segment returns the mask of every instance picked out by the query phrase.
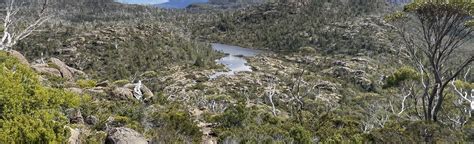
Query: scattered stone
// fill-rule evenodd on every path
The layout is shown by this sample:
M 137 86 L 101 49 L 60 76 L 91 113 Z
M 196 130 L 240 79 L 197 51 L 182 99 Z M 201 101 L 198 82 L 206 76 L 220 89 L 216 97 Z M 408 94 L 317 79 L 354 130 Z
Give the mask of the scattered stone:
M 123 127 L 118 127 L 120 128 L 115 128 L 109 131 L 105 142 L 107 144 L 148 144 L 148 142 L 144 137 L 144 136 L 132 129 Z

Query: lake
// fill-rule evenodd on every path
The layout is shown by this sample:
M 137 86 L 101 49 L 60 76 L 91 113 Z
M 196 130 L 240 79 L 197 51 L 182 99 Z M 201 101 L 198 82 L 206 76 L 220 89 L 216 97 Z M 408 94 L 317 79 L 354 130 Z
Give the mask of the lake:
M 209 79 L 214 79 L 219 77 L 222 76 L 227 76 L 234 75 L 239 72 L 250 72 L 252 71 L 251 67 L 247 65 L 247 60 L 244 58 L 248 57 L 252 57 L 255 56 L 260 53 L 260 51 L 247 48 L 243 48 L 238 46 L 234 46 L 222 44 L 213 43 L 211 47 L 215 50 L 226 54 L 226 56 L 215 61 L 218 62 L 216 63 L 225 65 L 230 71 L 222 72 L 217 72 L 211 75 Z

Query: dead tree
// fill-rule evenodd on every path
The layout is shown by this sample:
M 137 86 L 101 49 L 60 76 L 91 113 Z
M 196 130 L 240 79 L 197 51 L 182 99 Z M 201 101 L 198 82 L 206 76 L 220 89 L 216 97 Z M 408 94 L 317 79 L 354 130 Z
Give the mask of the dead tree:
M 403 13 L 397 13 L 386 18 L 389 20 L 393 20 L 398 28 L 404 44 L 403 50 L 413 66 L 419 68 L 423 78 L 421 83 L 423 91 L 419 97 L 422 102 L 423 115 L 425 120 L 438 121 L 438 114 L 441 110 L 445 99 L 445 90 L 451 81 L 460 75 L 460 73 L 474 61 L 474 55 L 472 51 L 464 52 L 468 56 L 462 60 L 459 55 L 464 43 L 471 39 L 473 30 L 472 24 L 473 16 L 471 12 L 473 8 L 474 4 L 466 2 L 449 2 L 443 1 L 441 2 L 415 2 L 406 6 Z
M 16 44 L 30 35 L 34 32 L 44 23 L 52 17 L 48 13 L 48 7 L 49 3 L 48 0 L 45 0 L 41 3 L 35 2 L 31 2 L 12 0 L 6 0 L 3 4 L 2 18 L 3 24 L 0 30 L 3 34 L 0 40 L 0 50 L 9 50 Z

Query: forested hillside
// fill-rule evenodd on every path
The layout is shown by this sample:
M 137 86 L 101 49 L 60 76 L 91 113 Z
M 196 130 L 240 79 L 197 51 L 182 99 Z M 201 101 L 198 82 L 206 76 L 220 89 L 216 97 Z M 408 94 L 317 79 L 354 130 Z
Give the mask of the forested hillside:
M 18 2 L 7 0 L 0 3 L 0 17 L 6 18 L 0 30 L 3 36 L 0 42 L 0 143 L 247 143 L 469 143 L 474 141 L 473 125 L 471 116 L 474 75 L 472 68 L 474 59 L 473 36 L 473 3 L 457 1 L 450 2 L 350 0 L 233 0 L 221 1 L 211 0 L 206 4 L 193 5 L 182 9 L 163 9 L 153 6 L 120 4 L 111 0 L 37 0 Z M 244 51 L 236 54 L 215 47 L 224 45 L 232 51 Z M 16 9 L 19 13 L 9 13 Z

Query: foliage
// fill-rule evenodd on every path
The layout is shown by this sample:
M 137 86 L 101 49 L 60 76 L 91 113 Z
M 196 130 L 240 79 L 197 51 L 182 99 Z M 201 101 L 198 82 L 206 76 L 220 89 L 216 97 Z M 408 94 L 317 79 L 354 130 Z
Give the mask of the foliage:
M 385 126 L 384 128 L 374 131 L 369 136 L 371 140 L 376 143 L 384 143 L 388 142 L 403 143 L 443 143 L 462 142 L 462 134 L 453 130 L 448 127 L 441 124 L 427 121 L 393 121 Z
M 379 40 L 372 36 L 373 30 L 370 28 L 364 28 L 354 34 L 348 34 L 347 32 L 353 29 L 346 29 L 353 26 L 350 22 L 365 15 L 380 11 L 384 8 L 384 2 L 379 1 L 375 2 L 371 1 L 350 1 L 346 3 L 338 1 L 307 1 L 307 4 L 300 6 L 297 1 L 291 2 L 283 2 L 268 3 L 244 9 L 240 9 L 233 11 L 215 14 L 217 18 L 211 19 L 209 23 L 197 24 L 191 28 L 194 34 L 207 39 L 213 42 L 218 42 L 270 50 L 280 52 L 293 52 L 298 51 L 300 47 L 306 47 L 319 48 L 325 52 L 331 54 L 337 53 L 354 54 L 365 52 L 386 52 L 386 46 L 375 41 Z
M 86 80 L 80 79 L 82 80 L 77 80 L 76 82 L 80 88 L 91 88 L 96 86 L 97 82 L 93 80 Z
M 412 80 L 419 80 L 421 76 L 419 75 L 417 71 L 409 67 L 403 67 L 395 71 L 395 73 L 394 73 L 387 78 L 387 85 L 386 83 L 385 87 L 390 87 L 399 86 L 402 82 Z
M 64 127 L 68 122 L 63 110 L 67 108 L 72 108 L 79 105 L 79 101 L 78 96 L 60 89 L 50 88 L 42 86 L 38 80 L 38 76 L 29 68 L 18 63 L 16 59 L 6 56 L 5 52 L 0 52 L 0 83 L 2 84 L 0 88 L 0 143 L 60 143 L 65 142 L 68 132 Z
M 202 134 L 199 127 L 197 125 L 193 120 L 188 112 L 184 110 L 182 106 L 179 106 L 175 104 L 170 104 L 169 106 L 161 108 L 155 112 L 151 113 L 151 121 L 154 126 L 154 130 L 150 133 L 153 137 L 153 141 L 158 142 L 164 142 L 168 143 L 173 142 L 186 142 L 184 143 L 190 142 L 195 143 L 201 141 Z
M 241 103 L 224 110 L 226 111 L 222 114 L 212 118 L 214 121 L 219 123 L 216 132 L 219 137 L 219 142 L 230 142 L 253 143 L 280 143 L 278 142 L 287 143 L 313 143 L 313 133 L 300 125 L 291 121 L 287 121 L 280 117 L 276 117 L 264 109 L 255 107 L 251 108 L 247 108 Z

